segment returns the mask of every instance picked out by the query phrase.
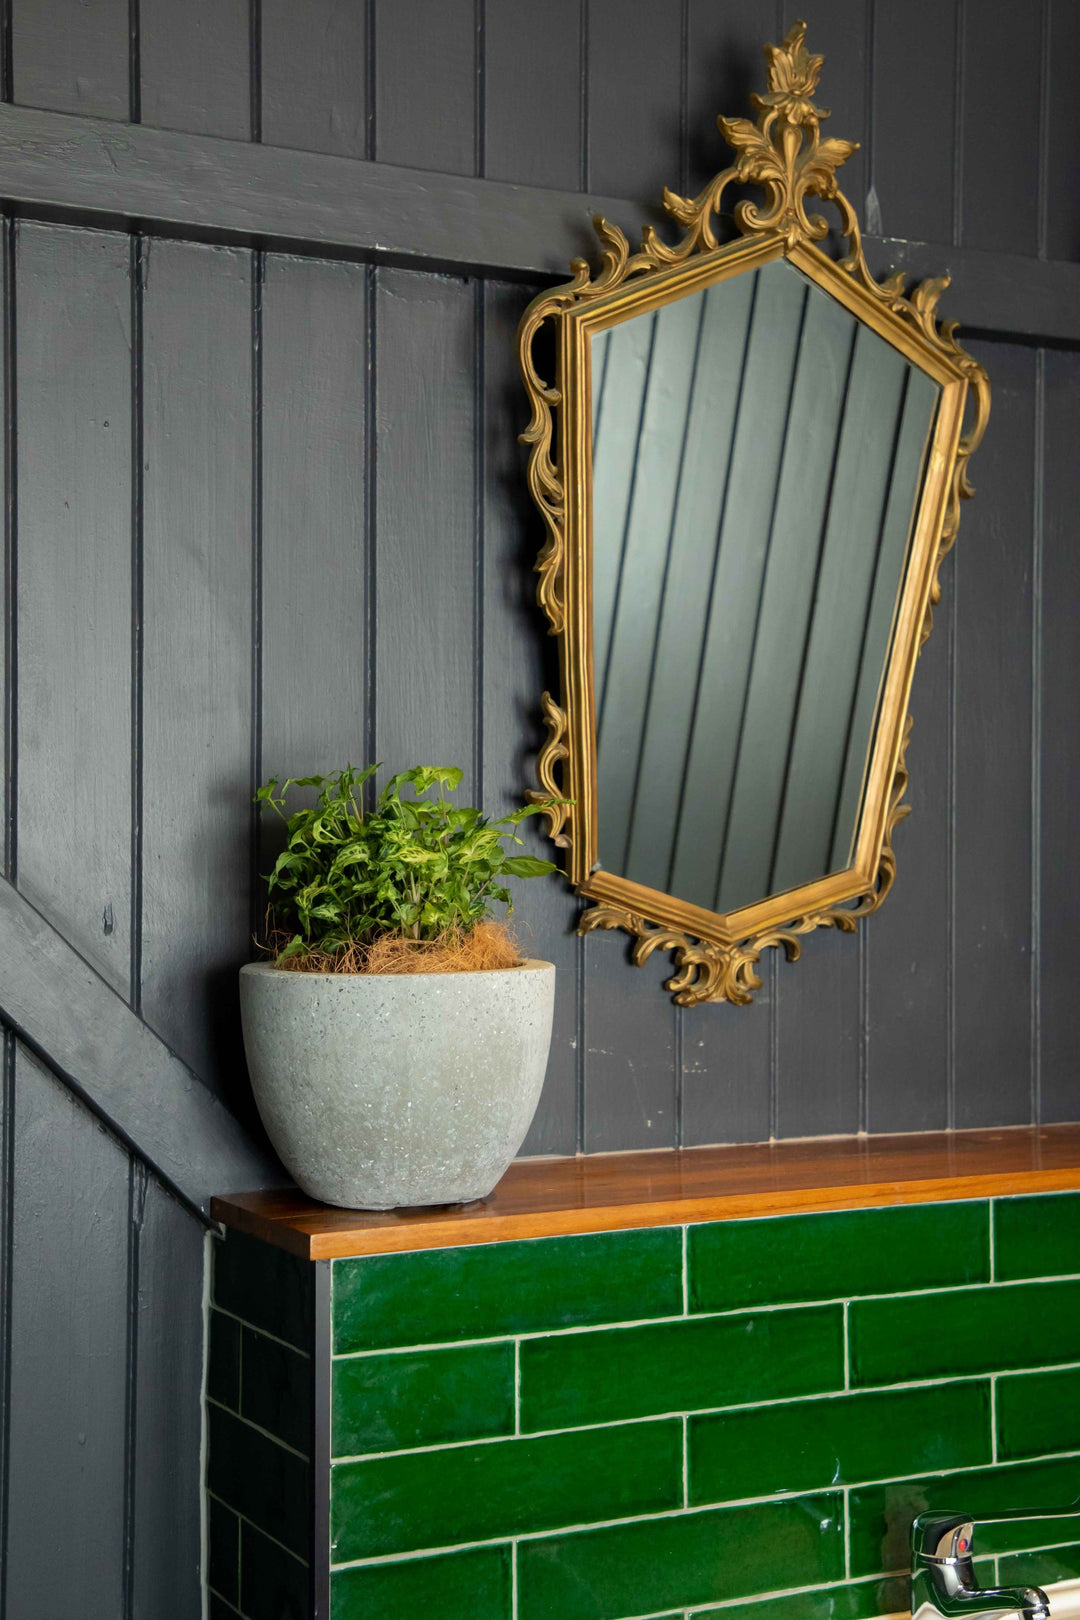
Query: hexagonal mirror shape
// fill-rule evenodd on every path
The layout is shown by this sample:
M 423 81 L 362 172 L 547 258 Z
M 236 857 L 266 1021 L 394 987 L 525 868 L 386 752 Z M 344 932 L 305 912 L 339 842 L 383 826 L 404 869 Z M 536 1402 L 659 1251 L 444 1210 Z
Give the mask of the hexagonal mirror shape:
M 761 950 L 775 945 L 798 957 L 801 937 L 824 925 L 849 932 L 884 900 L 896 872 L 890 835 L 904 813 L 908 697 L 919 650 L 930 628 L 940 560 L 955 538 L 968 461 L 984 430 L 990 401 L 987 376 L 934 315 L 944 278 L 905 292 L 902 275 L 877 283 L 867 269 L 855 214 L 837 186 L 836 171 L 854 148 L 819 135 L 823 112 L 811 101 L 823 60 L 807 54 L 802 23 L 777 47 L 767 47 L 770 92 L 755 98 L 758 120 L 718 120 L 737 160 L 692 201 L 665 193 L 665 207 L 686 229 L 674 245 L 648 227 L 635 254 L 620 231 L 597 219 L 605 260 L 597 276 L 578 260 L 572 281 L 534 299 L 519 329 L 521 367 L 531 402 L 529 485 L 547 526 L 538 596 L 560 645 L 561 693 L 543 696 L 549 735 L 537 765 L 553 838 L 566 850 L 569 879 L 593 903 L 581 927 L 626 929 L 638 964 L 659 948 L 676 957 L 670 987 L 680 1002 L 753 999 Z M 739 236 L 721 244 L 716 227 L 721 201 L 730 185 L 758 185 L 765 203 L 743 199 L 734 212 Z M 846 250 L 839 259 L 822 250 L 827 221 L 805 210 L 812 195 L 836 203 Z M 554 378 L 540 374 L 541 331 L 553 333 Z

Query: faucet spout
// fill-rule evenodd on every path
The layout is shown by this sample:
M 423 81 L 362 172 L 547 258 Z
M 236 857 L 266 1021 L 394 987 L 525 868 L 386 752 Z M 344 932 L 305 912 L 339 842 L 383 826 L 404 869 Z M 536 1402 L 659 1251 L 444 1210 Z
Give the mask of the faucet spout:
M 1037 1587 L 980 1588 L 975 1578 L 971 1554 L 974 1529 L 973 1521 L 965 1515 L 928 1513 L 917 1516 L 912 1527 L 912 1614 L 926 1620 L 939 1616 L 946 1620 L 961 1620 L 962 1616 L 989 1614 L 1019 1614 L 1026 1620 L 1049 1620 L 1049 1603 L 1045 1592 Z

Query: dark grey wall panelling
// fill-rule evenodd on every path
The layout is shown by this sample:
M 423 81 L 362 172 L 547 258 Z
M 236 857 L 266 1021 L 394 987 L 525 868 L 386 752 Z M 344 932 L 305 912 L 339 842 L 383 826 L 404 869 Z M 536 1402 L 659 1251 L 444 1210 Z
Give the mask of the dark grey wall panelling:
M 497 813 L 520 801 L 540 738 L 539 693 L 558 678 L 528 572 L 540 540 L 514 436 L 526 419 L 511 346 L 536 258 L 496 265 L 490 280 L 347 262 L 351 250 L 308 241 L 312 256 L 87 228 L 67 213 L 59 222 L 7 224 L 4 263 L 5 495 L 4 732 L 5 874 L 220 1097 L 245 1106 L 233 974 L 249 950 L 272 832 L 259 833 L 250 800 L 257 779 L 379 757 L 394 768 L 426 758 L 463 764 L 466 793 Z M 666 962 L 632 968 L 621 936 L 572 934 L 579 903 L 557 880 L 523 886 L 516 915 L 526 947 L 560 967 L 552 1066 L 526 1152 L 551 1153 L 1077 1117 L 1073 802 L 1077 795 L 1077 353 L 1015 341 L 974 339 L 995 383 L 995 415 L 915 687 L 909 819 L 897 831 L 898 885 L 858 940 L 817 934 L 796 968 L 767 958 L 755 1007 L 677 1010 L 659 988 Z M 562 0 L 540 10 L 497 0 L 192 1 L 12 0 L 3 92 L 19 104 L 83 116 L 74 139 L 108 118 L 221 137 L 220 156 L 251 143 L 625 199 L 611 214 L 632 233 L 664 183 L 694 192 L 726 159 L 714 115 L 739 112 L 762 79 L 760 48 L 793 20 L 774 0 L 667 0 L 660 7 Z M 0 1348 L 3 1620 L 57 1611 L 187 1620 L 198 1615 L 198 1469 L 203 1229 L 8 1033 L 3 1037 Z M 971 5 L 822 0 L 809 22 L 835 134 L 863 142 L 843 181 L 861 207 L 872 186 L 884 234 L 975 252 L 947 305 L 958 314 L 1027 259 L 1080 255 L 1080 146 L 1072 78 L 1080 16 L 1066 0 Z M 174 183 L 184 206 L 201 183 L 195 161 Z M 443 268 L 489 263 L 442 254 Z M 550 850 L 533 820 L 529 849 Z

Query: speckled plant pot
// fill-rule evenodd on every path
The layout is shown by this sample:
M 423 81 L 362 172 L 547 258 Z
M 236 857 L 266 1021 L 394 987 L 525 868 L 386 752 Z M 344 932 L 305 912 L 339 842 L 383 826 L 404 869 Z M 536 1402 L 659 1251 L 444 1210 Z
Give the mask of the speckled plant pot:
M 529 960 L 512 969 L 468 973 L 397 975 L 307 974 L 254 963 L 240 969 L 240 998 L 245 1046 L 256 1103 L 273 1145 L 299 1186 L 316 1200 L 344 1207 L 377 1209 L 470 1201 L 488 1196 L 514 1158 L 532 1121 L 542 1089 L 551 1035 L 556 968 L 548 962 Z

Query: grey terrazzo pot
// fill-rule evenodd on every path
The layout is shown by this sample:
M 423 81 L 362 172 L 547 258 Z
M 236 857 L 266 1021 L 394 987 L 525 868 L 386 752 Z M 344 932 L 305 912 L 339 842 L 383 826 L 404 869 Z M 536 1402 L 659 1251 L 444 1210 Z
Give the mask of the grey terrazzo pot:
M 512 969 L 465 973 L 401 975 L 306 974 L 253 963 L 240 969 L 240 995 L 245 1048 L 257 1106 L 273 1145 L 299 1186 L 316 1200 L 344 1207 L 374 1209 L 465 1202 L 489 1195 L 524 1141 L 542 1090 L 551 1035 L 556 968 L 548 962 L 529 960 Z

